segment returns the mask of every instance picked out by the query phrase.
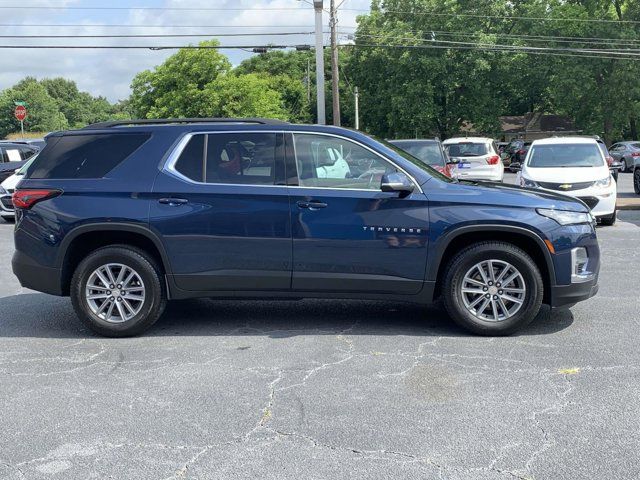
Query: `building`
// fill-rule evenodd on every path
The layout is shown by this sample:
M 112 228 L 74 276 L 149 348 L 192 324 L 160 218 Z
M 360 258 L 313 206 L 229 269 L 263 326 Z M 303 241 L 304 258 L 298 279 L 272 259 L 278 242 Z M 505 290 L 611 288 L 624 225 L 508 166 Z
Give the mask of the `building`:
M 513 139 L 521 138 L 528 141 L 560 135 L 571 135 L 582 134 L 582 130 L 577 130 L 572 120 L 565 116 L 546 114 L 535 112 L 519 116 L 505 116 L 499 117 L 501 128 L 499 135 L 500 140 L 508 142 Z

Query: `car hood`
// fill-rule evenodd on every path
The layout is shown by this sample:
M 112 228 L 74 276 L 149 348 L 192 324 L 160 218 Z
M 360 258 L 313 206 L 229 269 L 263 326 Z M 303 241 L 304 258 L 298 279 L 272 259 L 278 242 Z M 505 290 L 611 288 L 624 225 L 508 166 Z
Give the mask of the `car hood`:
M 1 186 L 5 189 L 8 190 L 14 190 L 19 182 L 23 177 L 22 175 L 18 176 L 20 175 L 13 174 L 2 182 Z
M 589 212 L 588 207 L 581 201 L 573 197 L 557 193 L 493 182 L 471 182 L 463 181 L 447 183 L 434 178 L 425 183 L 423 189 L 428 198 L 434 198 L 439 197 L 443 194 L 451 200 L 462 201 L 484 205 L 501 207 L 508 206 L 526 208 L 542 208 L 580 212 Z
M 608 167 L 604 165 L 600 167 L 556 168 L 525 168 L 522 174 L 525 178 L 536 181 L 559 183 L 577 183 L 600 180 L 608 177 L 610 173 Z

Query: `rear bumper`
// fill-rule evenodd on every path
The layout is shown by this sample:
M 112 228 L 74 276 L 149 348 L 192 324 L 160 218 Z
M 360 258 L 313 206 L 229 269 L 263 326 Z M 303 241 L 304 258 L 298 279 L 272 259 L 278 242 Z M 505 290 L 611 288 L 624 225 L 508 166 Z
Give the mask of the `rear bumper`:
M 553 308 L 570 307 L 581 301 L 586 300 L 596 295 L 599 289 L 596 278 L 590 282 L 576 283 L 568 285 L 556 285 L 551 288 L 551 307 Z
M 36 263 L 29 257 L 20 251 L 16 251 L 13 256 L 12 261 L 12 268 L 22 287 L 53 295 L 63 296 L 61 281 L 62 277 L 62 272 L 60 268 L 45 267 Z

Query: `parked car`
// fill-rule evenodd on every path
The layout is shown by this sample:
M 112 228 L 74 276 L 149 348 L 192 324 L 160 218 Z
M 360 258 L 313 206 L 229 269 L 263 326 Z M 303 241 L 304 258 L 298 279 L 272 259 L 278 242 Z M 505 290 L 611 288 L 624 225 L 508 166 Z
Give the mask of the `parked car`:
M 23 177 L 29 167 L 38 155 L 36 154 L 29 159 L 20 169 L 16 170 L 14 174 L 5 179 L 0 185 L 0 216 L 6 221 L 13 222 L 15 218 L 15 210 L 13 205 L 12 196 L 18 183 Z
M 28 159 L 38 152 L 38 148 L 26 144 L 20 143 L 8 142 L 0 142 L 0 183 L 7 179 L 10 176 L 14 174 L 17 169 L 21 168 Z
M 39 150 L 43 149 L 46 144 L 46 140 L 43 138 L 30 138 L 22 140 L 0 140 L 0 143 L 9 143 L 29 146 Z
M 517 171 L 518 165 L 520 165 L 524 160 L 530 147 L 532 142 L 521 139 L 513 139 L 509 144 L 506 149 L 506 155 L 508 159 L 505 163 L 509 166 L 513 165 L 514 167 L 513 171 Z
M 504 175 L 504 165 L 498 154 L 497 148 L 494 141 L 490 138 L 476 137 L 466 137 L 462 138 L 454 138 L 448 139 L 443 142 L 444 149 L 454 166 L 452 173 L 456 178 L 467 180 L 484 180 L 502 182 Z
M 613 225 L 616 220 L 616 184 L 613 180 L 603 153 L 595 139 L 582 137 L 559 137 L 534 141 L 521 169 L 517 174 L 516 181 L 520 186 L 562 193 L 581 199 L 590 209 L 593 215 L 604 225 Z
M 609 151 L 614 160 L 617 160 L 621 165 L 620 171 L 623 172 L 634 171 L 635 165 L 636 162 L 640 161 L 640 141 L 626 141 L 624 142 L 619 142 L 612 145 Z
M 622 169 L 622 164 L 611 156 L 608 150 L 604 141 L 599 137 L 595 137 L 599 147 L 605 157 L 606 162 L 609 169 L 613 178 L 617 182 L 618 180 L 618 171 Z
M 452 165 L 449 161 L 440 141 L 437 139 L 413 139 L 411 140 L 389 140 L 390 143 L 412 155 L 427 165 L 434 168 L 441 173 L 452 178 Z
M 425 166 L 420 160 L 358 131 L 319 125 L 296 125 L 274 120 L 250 119 L 185 119 L 105 122 L 81 130 L 51 133 L 52 141 L 33 162 L 13 195 L 16 217 L 13 269 L 23 287 L 55 295 L 69 295 L 79 319 L 100 334 L 117 337 L 139 334 L 160 318 L 168 299 L 205 297 L 381 299 L 429 304 L 441 296 L 453 321 L 474 332 L 487 335 L 511 334 L 533 320 L 543 302 L 556 307 L 569 306 L 596 294 L 600 256 L 593 217 L 582 201 L 563 195 L 525 191 L 516 186 L 453 181 Z M 365 174 L 319 176 L 318 166 L 329 164 L 328 149 L 368 165 Z M 383 172 L 380 178 L 366 172 Z

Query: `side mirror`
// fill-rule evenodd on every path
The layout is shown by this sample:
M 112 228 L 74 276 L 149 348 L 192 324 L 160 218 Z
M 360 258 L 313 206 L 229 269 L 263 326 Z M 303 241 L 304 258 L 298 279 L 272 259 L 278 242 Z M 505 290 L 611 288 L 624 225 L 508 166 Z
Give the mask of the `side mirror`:
M 452 165 L 456 165 L 460 163 L 460 159 L 458 158 L 448 158 L 446 163 Z
M 392 172 L 394 173 L 383 174 L 381 181 L 381 191 L 386 192 L 397 192 L 401 194 L 400 196 L 405 196 L 411 193 L 415 188 L 413 183 L 404 173 L 398 172 Z
M 521 171 L 522 167 L 520 162 L 514 162 L 510 164 L 509 168 L 512 172 L 516 172 Z

